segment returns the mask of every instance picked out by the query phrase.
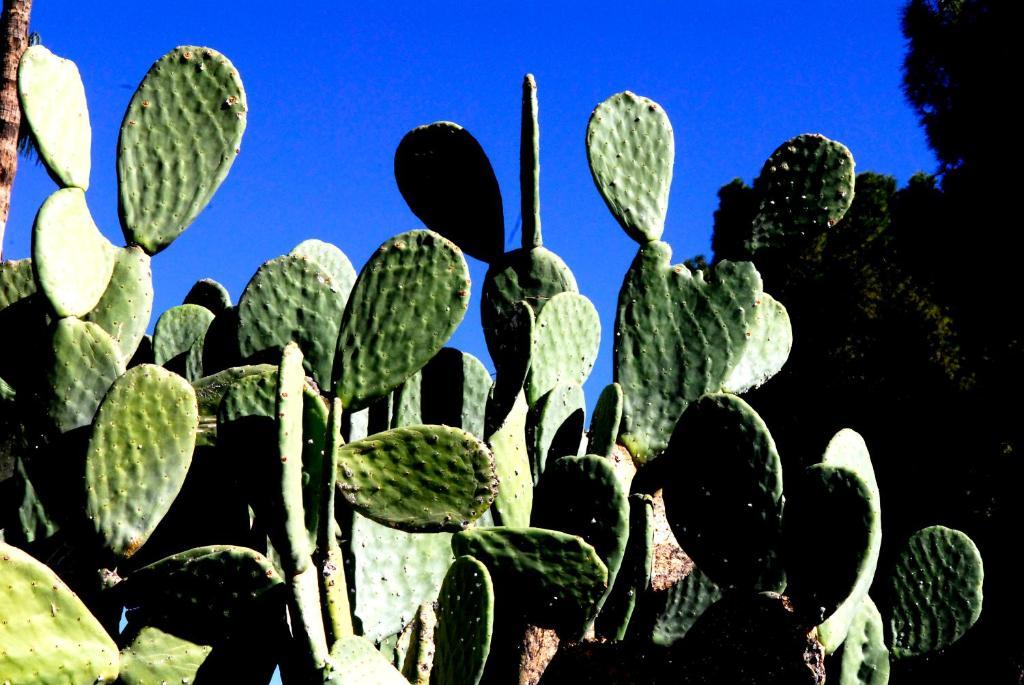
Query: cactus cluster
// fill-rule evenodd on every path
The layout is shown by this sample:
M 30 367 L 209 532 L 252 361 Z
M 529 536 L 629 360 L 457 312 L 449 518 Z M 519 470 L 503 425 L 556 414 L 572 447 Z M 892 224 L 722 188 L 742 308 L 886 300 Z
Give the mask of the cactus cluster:
M 468 130 L 446 121 L 415 128 L 397 146 L 394 171 L 402 195 L 427 228 L 387 239 L 358 273 L 339 248 L 314 238 L 260 266 L 235 305 L 219 283 L 203 279 L 148 330 L 154 296 L 149 259 L 170 244 L 205 207 L 237 155 L 248 109 L 240 76 L 225 56 L 205 47 L 178 47 L 155 63 L 128 105 L 117 151 L 119 213 L 127 246 L 115 247 L 96 228 L 87 205 L 90 134 L 84 92 L 74 64 L 34 45 L 22 60 L 18 85 L 25 113 L 47 169 L 61 187 L 43 203 L 34 225 L 31 259 L 0 263 L 0 319 L 9 333 L 0 350 L 0 466 L 7 468 L 0 548 L 0 683 L 265 683 L 278 667 L 285 683 L 469 685 L 510 682 L 580 682 L 579 655 L 613 682 L 822 683 L 825 654 L 842 684 L 886 683 L 890 661 L 942 649 L 962 636 L 981 613 L 982 562 L 967 535 L 938 525 L 914 534 L 876 583 L 882 538 L 880 496 L 865 443 L 850 429 L 837 434 L 820 459 L 783 487 L 783 460 L 764 421 L 739 395 L 771 378 L 786 361 L 794 336 L 784 307 L 768 295 L 753 264 L 722 262 L 706 273 L 673 264 L 664 231 L 674 155 L 673 128 L 659 104 L 626 91 L 598 105 L 586 131 L 587 152 L 597 189 L 639 251 L 623 281 L 615 324 L 615 382 L 602 391 L 588 430 L 583 385 L 593 367 L 601 336 L 599 317 L 562 258 L 543 246 L 539 204 L 539 132 L 536 82 L 524 79 L 521 158 L 522 247 L 505 253 L 502 197 L 488 158 Z M 788 140 L 769 160 L 756 186 L 763 198 L 755 235 L 761 247 L 834 225 L 852 201 L 853 160 L 846 148 L 819 135 Z M 467 311 L 471 290 L 464 253 L 488 263 L 480 309 L 496 378 L 474 356 L 444 346 Z

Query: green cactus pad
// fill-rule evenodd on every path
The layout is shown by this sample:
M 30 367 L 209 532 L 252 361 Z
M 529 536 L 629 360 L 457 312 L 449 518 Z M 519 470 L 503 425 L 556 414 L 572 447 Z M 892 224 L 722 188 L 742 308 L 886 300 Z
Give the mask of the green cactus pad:
M 500 256 L 504 249 L 504 224 L 501 194 L 490 162 L 477 140 L 462 127 L 450 122 L 437 122 L 416 128 L 405 135 L 395 152 L 394 171 L 399 189 L 413 213 L 422 220 L 426 227 L 450 239 L 471 256 L 489 262 Z
M 803 134 L 790 139 L 777 148 L 768 159 L 753 186 L 760 199 L 760 205 L 753 224 L 753 232 L 748 247 L 752 253 L 767 248 L 780 248 L 791 240 L 807 240 L 815 238 L 841 219 L 849 208 L 854 196 L 854 160 L 849 150 L 843 145 L 818 134 Z
M 530 456 L 530 464 L 534 484 L 538 483 L 549 461 L 565 456 L 577 456 L 582 445 L 582 438 L 585 421 L 585 398 L 582 389 L 579 385 L 568 383 L 558 383 L 532 407 L 527 417 L 526 428 L 526 442 Z
M 429 685 L 435 652 L 434 635 L 436 627 L 436 618 L 432 602 L 428 602 L 420 605 L 413 621 L 404 629 L 403 633 L 408 636 L 408 646 L 403 657 L 401 665 L 401 672 L 411 685 Z
M 31 129 L 34 142 L 40 158 L 51 175 L 62 186 L 88 190 L 91 161 L 91 129 L 84 87 L 75 62 L 56 56 L 43 45 L 32 45 L 26 49 L 19 64 L 17 85 L 22 111 Z
M 464 531 L 452 536 L 452 548 L 457 556 L 469 555 L 479 560 L 488 568 L 494 584 L 497 601 L 504 611 L 519 614 L 533 625 L 552 627 L 570 637 L 579 637 L 596 613 L 597 603 L 607 590 L 608 570 L 593 547 L 577 536 L 536 528 L 508 528 L 500 527 Z
M 789 356 L 793 341 L 793 333 L 788 313 L 783 305 L 766 293 L 761 293 L 755 303 L 748 333 L 748 343 L 723 384 L 722 388 L 737 395 L 759 386 L 780 371 Z
M 337 341 L 338 349 L 334 370 L 335 394 L 342 398 L 347 411 L 354 411 L 369 405 L 371 401 L 388 393 L 428 362 L 443 346 L 463 318 L 471 294 L 468 267 L 459 249 L 450 241 L 431 231 L 410 231 L 388 240 L 373 254 L 364 266 L 350 296 Z
M 205 207 L 227 174 L 238 153 L 246 122 L 247 107 L 245 93 L 237 71 L 227 58 L 210 48 L 183 45 L 173 50 L 154 63 L 134 94 L 123 119 L 118 146 L 117 167 L 121 224 L 128 244 L 137 244 L 151 255 L 164 249 L 185 230 Z
M 687 405 L 706 393 L 720 391 L 734 366 L 738 363 L 748 342 L 749 321 L 762 290 L 760 277 L 752 264 L 723 261 L 715 267 L 712 280 L 706 282 L 702 272 L 691 273 L 684 265 L 671 265 L 671 247 L 663 242 L 651 242 L 642 247 L 626 276 L 619 295 L 616 323 L 614 374 L 624 393 L 624 410 L 621 440 L 639 464 L 645 463 L 665 449 L 677 420 Z
M 437 627 L 435 635 L 436 650 L 431 678 L 433 685 L 479 685 L 490 650 L 494 619 L 494 590 L 487 567 L 471 556 L 461 556 L 452 564 L 444 580 L 437 601 Z
M 32 255 L 38 284 L 58 316 L 84 316 L 96 306 L 108 286 L 114 266 L 116 249 L 98 230 L 86 204 L 84 192 L 78 188 L 65 188 L 50 195 L 40 208 L 35 220 L 32 236 Z
M 850 623 L 843 643 L 838 681 L 839 685 L 888 685 L 890 670 L 889 653 L 884 640 L 884 625 L 881 615 L 870 598 L 865 595 L 858 605 Z
M 778 576 L 783 501 L 781 462 L 773 440 L 763 421 L 747 403 L 732 394 L 715 394 L 705 396 L 690 406 L 681 418 L 663 458 L 669 471 L 664 490 L 666 514 L 674 534 L 689 556 L 718 584 L 746 589 L 776 589 L 771 580 Z
M 393 415 L 390 424 L 391 429 L 427 423 L 422 419 L 422 371 L 412 375 L 391 394 Z M 455 395 L 450 386 L 446 386 L 446 397 L 451 397 Z M 456 425 L 449 422 L 442 421 L 440 422 L 429 422 L 447 425 Z
M 47 389 L 45 393 L 45 409 L 52 426 L 61 434 L 91 424 L 96 411 L 111 385 L 125 372 L 125 363 L 114 341 L 98 325 L 67 317 L 56 323 L 51 340 L 51 356 L 45 372 Z
M 124 685 L 160 685 L 164 683 L 192 683 L 212 650 L 210 646 L 197 644 L 163 631 L 155 627 L 143 627 L 132 639 L 129 645 L 120 653 L 120 673 L 118 681 Z
M 624 557 L 630 531 L 628 495 L 616 474 L 611 461 L 595 454 L 580 457 L 566 456 L 553 461 L 544 473 L 536 490 L 531 525 L 576 535 L 594 547 L 607 569 L 608 590 L 613 587 Z M 596 605 L 599 612 L 607 597 L 606 593 Z
M 331 648 L 329 664 L 324 674 L 323 685 L 409 685 L 409 683 L 395 667 L 364 637 L 350 636 L 338 640 Z
M 153 337 L 154 364 L 165 366 L 182 355 L 186 355 L 198 340 L 203 337 L 214 318 L 214 313 L 205 307 L 195 304 L 182 304 L 169 309 L 160 316 L 155 325 Z
M 117 647 L 98 621 L 61 579 L 46 566 L 19 549 L 0 542 L 0 587 L 4 588 L 3 619 L 0 623 L 0 676 L 11 683 L 37 683 L 41 685 L 65 685 L 69 683 L 113 682 L 118 676 L 118 656 Z
M 542 246 L 528 250 L 515 250 L 507 253 L 492 263 L 485 277 L 481 303 L 481 315 L 485 338 L 490 355 L 499 369 L 503 366 L 498 360 L 517 355 L 517 351 L 508 347 L 516 340 L 506 334 L 515 314 L 515 309 L 520 301 L 525 301 L 537 314 L 551 297 L 562 292 L 578 292 L 576 280 L 569 268 L 558 255 Z
M 900 659 L 942 649 L 960 639 L 979 617 L 982 609 L 984 570 L 980 553 L 971 539 L 960 531 L 940 526 L 932 526 L 914 533 L 906 543 L 887 582 L 886 595 L 887 639 L 893 658 Z
M 623 640 L 629 627 L 638 599 L 650 586 L 653 562 L 654 532 L 653 497 L 638 494 L 628 497 L 629 515 L 629 529 L 625 552 L 619 571 L 595 623 L 595 631 L 598 636 L 614 640 Z
M 540 216 L 539 185 L 540 166 L 539 161 L 539 133 L 537 87 L 533 74 L 528 74 L 524 77 L 522 89 L 521 137 L 520 144 L 520 175 L 522 234 L 522 245 L 525 250 L 542 246 L 542 237 Z
M 865 582 L 862 578 L 866 575 L 872 576 L 881 539 L 881 516 L 877 501 L 873 501 L 869 486 L 858 474 L 844 467 L 825 464 L 815 464 L 807 469 L 797 493 L 787 501 L 784 519 L 785 564 L 788 583 L 786 591 L 798 615 L 807 617 L 814 626 L 826 619 Z
M 88 448 L 85 466 L 86 514 L 106 549 L 119 557 L 129 557 L 146 541 L 170 507 L 181 487 L 191 462 L 198 422 L 198 410 L 194 391 L 186 380 L 158 366 L 141 365 L 131 369 L 116 381 L 100 405 Z
M 600 320 L 596 309 L 588 298 L 572 291 L 555 294 L 542 308 L 536 318 L 531 353 L 531 365 L 526 384 L 527 398 L 531 405 L 560 382 L 582 384 L 588 377 L 596 360 L 600 343 Z
M 183 304 L 194 304 L 204 307 L 212 312 L 215 316 L 232 307 L 231 297 L 227 289 L 214 279 L 204 278 L 196 282 L 190 289 L 183 300 Z
M 154 294 L 150 257 L 138 247 L 128 247 L 117 250 L 112 273 L 106 289 L 94 308 L 83 319 L 98 324 L 116 341 L 124 358 L 129 359 L 134 355 L 146 333 L 151 316 Z
M 708 608 L 722 598 L 722 591 L 705 573 L 695 567 L 690 573 L 664 591 L 658 602 L 650 638 L 654 644 L 667 647 L 672 645 L 683 638 Z
M 218 372 L 193 382 L 193 388 L 196 394 L 200 418 L 200 431 L 215 430 L 218 412 L 222 401 L 231 387 L 243 378 L 254 375 L 265 376 L 275 373 L 275 367 L 269 364 L 234 367 Z
M 524 394 L 520 392 L 511 410 L 500 427 L 489 437 L 488 442 L 494 456 L 495 465 L 499 486 L 493 509 L 500 524 L 513 527 L 525 527 L 529 525 L 533 502 L 533 481 L 529 455 L 525 437 L 525 431 L 528 408 Z
M 349 294 L 355 282 L 357 275 L 348 257 L 335 245 L 316 239 L 307 239 L 292 249 L 289 255 L 307 258 L 317 264 L 323 272 L 329 276 L 335 289 L 343 295 L 343 299 L 347 300 Z
M 818 638 L 824 647 L 827 654 L 835 652 L 845 639 L 848 628 L 873 582 L 881 546 L 881 535 L 879 530 L 879 534 L 872 536 L 868 562 L 861 571 L 854 589 L 846 600 L 817 628 Z M 843 429 L 838 432 L 828 444 L 822 460 L 823 464 L 849 469 L 858 475 L 868 487 L 872 506 L 880 510 L 880 496 L 874 472 L 866 445 L 862 437 L 852 429 Z
M 255 615 L 263 603 L 277 601 L 277 591 L 283 588 L 281 576 L 267 558 L 249 548 L 225 545 L 216 545 L 187 550 L 156 561 L 135 571 L 117 587 L 132 620 L 140 620 L 196 642 L 207 643 L 223 639 L 226 633 Z
M 612 383 L 604 388 L 598 398 L 591 421 L 590 431 L 588 440 L 587 453 L 594 454 L 610 458 L 617 439 L 623 410 L 623 395 L 621 387 L 618 383 Z
M 317 263 L 306 257 L 282 256 L 271 260 L 262 265 L 246 286 L 238 304 L 238 332 L 239 350 L 243 358 L 255 360 L 275 359 L 290 341 L 297 342 L 304 355 L 306 369 L 321 387 L 329 387 L 338 333 L 345 304 L 344 294 L 335 287 L 326 272 Z
M 380 525 L 357 514 L 352 522 L 352 555 L 354 563 L 353 581 L 355 590 L 354 615 L 361 621 L 363 634 L 369 639 L 377 641 L 397 632 L 410 621 L 419 605 L 436 597 L 446 572 L 453 558 L 451 551 L 451 535 L 447 533 L 407 533 Z
M 672 128 L 666 113 L 658 104 L 647 98 L 626 91 L 612 96 L 600 104 L 591 115 L 586 138 L 589 164 L 595 183 L 613 215 L 629 236 L 642 245 L 659 239 L 664 230 L 674 159 L 674 140 Z
M 0 262 L 0 310 L 4 309 L 36 292 L 31 258 L 12 260 Z
M 341 447 L 338 452 L 338 481 L 340 493 L 355 510 L 379 523 L 410 532 L 456 531 L 466 527 L 490 507 L 499 488 L 494 458 L 484 444 L 467 432 L 447 426 L 416 426 L 390 430 Z

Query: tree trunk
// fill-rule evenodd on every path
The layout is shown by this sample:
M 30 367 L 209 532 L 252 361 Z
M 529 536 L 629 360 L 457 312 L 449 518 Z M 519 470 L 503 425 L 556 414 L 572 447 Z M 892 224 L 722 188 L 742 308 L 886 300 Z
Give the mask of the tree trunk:
M 17 90 L 17 72 L 19 61 L 28 44 L 28 31 L 32 0 L 3 0 L 3 13 L 0 17 L 0 90 L 0 258 L 2 258 L 3 239 L 10 208 L 10 198 L 18 160 L 17 144 L 21 118 L 21 113 Z

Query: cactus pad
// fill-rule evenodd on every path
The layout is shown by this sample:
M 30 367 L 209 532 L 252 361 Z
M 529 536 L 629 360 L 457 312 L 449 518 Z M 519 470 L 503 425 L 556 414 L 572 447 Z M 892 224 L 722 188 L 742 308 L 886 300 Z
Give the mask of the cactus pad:
M 612 96 L 600 104 L 591 115 L 586 138 L 589 164 L 595 183 L 613 215 L 629 236 L 642 245 L 659 239 L 664 229 L 674 158 L 674 137 L 668 117 L 658 104 L 644 97 L 626 91 Z
M 183 483 L 191 461 L 198 421 L 197 403 L 193 389 L 183 378 L 157 366 L 141 365 L 131 369 L 115 382 L 99 407 L 85 462 L 86 514 L 106 549 L 118 556 L 129 557 L 145 542 L 171 506 Z
M 39 154 L 49 172 L 61 186 L 88 190 L 91 161 L 91 130 L 84 88 L 76 65 L 71 61 L 57 56 L 41 45 L 32 45 L 25 50 L 18 68 L 18 90 L 22 110 L 29 125 Z
M 783 305 L 763 291 L 755 301 L 753 311 L 749 317 L 748 343 L 723 384 L 722 388 L 735 394 L 741 394 L 762 384 L 777 373 L 788 359 L 793 344 L 793 333 L 788 313 Z
M 849 625 L 871 586 L 874 579 L 881 546 L 881 535 L 879 530 L 879 534 L 872 535 L 868 562 L 862 569 L 856 585 L 848 598 L 817 628 L 818 638 L 828 654 L 835 652 L 845 639 Z M 822 460 L 823 464 L 845 468 L 857 474 L 869 488 L 871 506 L 880 510 L 880 495 L 867 447 L 862 437 L 852 429 L 842 429 L 829 442 Z
M 369 639 L 377 641 L 397 632 L 412 619 L 419 605 L 436 597 L 446 572 L 452 560 L 450 533 L 407 533 L 380 525 L 364 517 L 355 515 L 352 526 L 352 554 L 354 562 L 353 580 L 355 591 L 354 614 L 361 621 L 363 634 Z
M 461 556 L 451 565 L 442 584 L 438 599 L 435 640 L 436 650 L 431 680 L 435 685 L 479 685 L 490 650 L 494 618 L 494 590 L 487 567 L 473 557 Z
M 695 566 L 692 571 L 666 590 L 656 611 L 650 639 L 654 644 L 667 647 L 682 639 L 710 606 L 714 604 L 722 598 L 722 591 L 705 573 Z
M 85 320 L 98 324 L 116 341 L 123 357 L 128 360 L 135 353 L 146 333 L 152 310 L 154 295 L 150 257 L 138 247 L 128 247 L 117 250 L 111 276 L 105 291 L 94 308 L 85 316 Z
M 262 265 L 246 286 L 238 304 L 238 332 L 239 348 L 242 358 L 260 360 L 275 359 L 288 342 L 295 340 L 303 352 L 305 368 L 321 387 L 329 387 L 338 333 L 345 304 L 344 294 L 336 288 L 327 274 L 317 263 L 305 257 L 285 256 L 273 259 Z
M 52 426 L 62 433 L 91 424 L 96 411 L 111 385 L 125 372 L 125 363 L 115 343 L 99 326 L 72 318 L 59 320 L 52 331 L 50 364 L 46 367 L 46 411 Z
M 121 667 L 118 682 L 124 685 L 154 685 L 173 682 L 192 683 L 200 669 L 212 650 L 210 646 L 197 644 L 163 631 L 155 627 L 143 627 L 133 638 L 128 646 L 120 653 Z
M 355 282 L 357 275 L 348 257 L 335 245 L 316 239 L 306 239 L 290 251 L 289 256 L 303 257 L 317 264 L 323 272 L 329 276 L 335 289 L 343 295 L 343 299 L 346 300 Z
M 227 58 L 210 48 L 183 45 L 173 50 L 154 63 L 134 94 L 123 119 L 118 146 L 117 167 L 121 224 L 128 244 L 137 244 L 151 255 L 165 248 L 186 229 L 205 207 L 227 174 L 238 152 L 246 122 L 247 107 L 245 93 L 237 71 Z
M 117 587 L 132 619 L 137 619 L 197 642 L 208 642 L 222 639 L 225 633 L 253 616 L 263 599 L 272 599 L 274 591 L 282 586 L 282 579 L 267 558 L 251 549 L 225 545 L 215 545 L 187 550 L 162 559 L 136 570 Z
M 500 484 L 494 503 L 494 510 L 501 525 L 516 527 L 525 527 L 529 525 L 533 502 L 533 481 L 527 445 L 525 441 L 525 431 L 528 408 L 524 395 L 521 391 L 501 426 L 487 439 L 494 456 L 496 473 Z
M 539 188 L 540 165 L 539 160 L 539 132 L 537 86 L 533 74 L 527 74 L 523 81 L 520 151 L 520 180 L 522 231 L 522 245 L 525 250 L 542 246 L 542 237 L 540 215 Z
M 498 489 L 494 458 L 483 443 L 467 432 L 446 426 L 417 426 L 387 431 L 341 447 L 338 452 L 338 481 L 340 493 L 356 511 L 380 523 L 410 532 L 456 531 L 466 527 L 491 506 Z
M 615 379 L 622 387 L 625 401 L 621 440 L 638 463 L 644 463 L 657 456 L 666 446 L 677 420 L 687 405 L 706 393 L 720 390 L 748 344 L 749 320 L 762 290 L 760 277 L 752 264 L 723 261 L 716 266 L 711 280 L 706 282 L 701 272 L 692 273 L 683 265 L 670 265 L 671 247 L 663 242 L 651 242 L 642 247 L 625 278 L 618 300 L 614 365 Z
M 664 487 L 664 497 L 668 521 L 680 544 L 700 567 L 718 584 L 748 589 L 774 589 L 778 570 L 777 550 L 780 542 L 783 504 L 781 462 L 773 440 L 763 421 L 746 402 L 731 394 L 706 395 L 688 408 L 681 418 L 664 457 L 670 473 Z
M 36 217 L 32 237 L 32 253 L 38 284 L 59 317 L 84 315 L 94 308 L 107 288 L 114 266 L 116 249 L 98 230 L 86 204 L 84 192 L 77 188 L 65 188 L 50 195 L 41 207 Z
M 552 627 L 567 635 L 578 636 L 595 615 L 597 604 L 606 591 L 608 574 L 606 567 L 593 547 L 577 536 L 536 528 L 485 528 L 460 532 L 452 537 L 452 548 L 457 556 L 469 555 L 479 560 L 488 568 L 494 584 L 497 603 L 505 612 L 518 613 L 533 625 Z
M 760 206 L 753 225 L 753 233 L 748 246 L 752 253 L 765 248 L 779 248 L 791 240 L 810 240 L 822 233 L 842 218 L 851 205 L 854 194 L 854 160 L 849 150 L 843 145 L 818 134 L 803 134 L 790 139 L 777 148 L 768 159 L 754 185 L 754 189 L 760 198 Z
M 190 289 L 183 300 L 183 304 L 193 304 L 202 306 L 210 310 L 215 316 L 232 307 L 230 295 L 226 288 L 214 279 L 204 278 L 196 282 Z
M 0 675 L 10 683 L 37 683 L 41 685 L 63 685 L 70 683 L 114 682 L 118 674 L 118 655 L 116 645 L 93 615 L 61 579 L 46 566 L 19 549 L 0 542 L 0 587 L 4 587 L 4 602 L 3 619 L 0 623 Z
M 872 575 L 881 538 L 881 522 L 880 509 L 872 498 L 870 488 L 858 474 L 843 467 L 816 463 L 805 471 L 802 485 L 787 502 L 784 520 L 785 561 L 788 583 L 786 591 L 798 615 L 807 616 L 815 626 L 828 617 L 853 594 L 866 574 Z
M 958 640 L 978 619 L 982 610 L 984 569 L 980 553 L 971 539 L 960 531 L 940 526 L 932 526 L 914 533 L 907 542 L 899 556 L 888 582 L 887 597 L 889 601 L 887 635 L 892 656 L 898 659 L 922 654 L 944 648 Z
M 450 241 L 431 231 L 410 231 L 386 241 L 368 260 L 354 286 L 342 322 L 334 371 L 335 394 L 342 398 L 346 410 L 353 411 L 369 405 L 371 401 L 388 393 L 428 362 L 443 346 L 463 318 L 471 294 L 468 267 L 460 250 Z
M 648 495 L 635 494 L 628 498 L 629 514 L 629 528 L 625 551 L 618 573 L 595 623 L 595 634 L 614 640 L 623 640 L 630 624 L 638 599 L 650 586 L 653 562 L 654 532 L 653 498 Z
M 600 320 L 596 309 L 588 298 L 573 292 L 563 292 L 555 295 L 542 307 L 536 318 L 531 353 L 531 365 L 526 384 L 527 400 L 531 405 L 560 382 L 582 385 L 589 375 L 596 360 L 600 343 Z
M 153 336 L 154 364 L 165 366 L 180 356 L 187 354 L 197 341 L 203 337 L 214 318 L 214 313 L 205 307 L 195 304 L 182 304 L 169 309 L 160 316 L 155 325 Z
M 587 452 L 610 458 L 618 436 L 623 408 L 623 395 L 621 387 L 618 383 L 612 383 L 604 388 L 598 398 L 591 421 L 590 433 L 588 439 Z
M 462 127 L 450 122 L 437 122 L 416 128 L 405 135 L 395 152 L 394 171 L 399 189 L 413 213 L 422 220 L 426 227 L 448 238 L 471 256 L 489 262 L 500 256 L 504 248 L 504 225 L 501 195 L 491 164 L 477 140 Z
M 327 685 L 410 685 L 408 681 L 388 661 L 366 638 L 357 636 L 348 636 L 337 641 L 331 649 L 329 665 L 325 671 L 323 683 Z
M 421 370 L 420 415 L 422 423 L 458 427 L 480 438 L 485 437 L 484 420 L 488 394 L 492 384 L 490 375 L 479 359 L 468 353 L 452 348 L 444 348 Z
M 840 660 L 839 685 L 888 685 L 890 669 L 889 653 L 884 641 L 884 625 L 881 615 L 870 598 L 865 595 L 861 600 L 853 615 L 844 641 Z
M 594 548 L 606 566 L 609 591 L 613 586 L 623 560 L 630 531 L 628 495 L 616 474 L 611 461 L 596 455 L 587 455 L 582 457 L 566 456 L 553 461 L 544 473 L 536 490 L 531 525 L 564 532 L 579 536 Z M 606 595 L 598 603 L 598 611 L 603 606 Z
M 532 407 L 527 417 L 526 430 L 526 438 L 534 484 L 538 483 L 545 470 L 548 461 L 565 456 L 576 456 L 580 450 L 585 419 L 585 398 L 582 389 L 579 385 L 568 383 L 558 383 Z

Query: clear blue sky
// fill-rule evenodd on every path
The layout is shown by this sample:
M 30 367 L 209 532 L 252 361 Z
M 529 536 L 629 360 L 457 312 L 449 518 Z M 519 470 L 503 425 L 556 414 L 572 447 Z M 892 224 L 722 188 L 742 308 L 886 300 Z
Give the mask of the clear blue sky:
M 359 266 L 387 236 L 419 226 L 398 192 L 392 176 L 393 151 L 405 132 L 416 125 L 444 119 L 467 126 L 488 152 L 505 196 L 507 235 L 518 222 L 518 148 L 520 80 L 528 70 L 537 76 L 540 102 L 542 218 L 546 245 L 563 256 L 601 313 L 604 330 L 601 356 L 587 389 L 591 404 L 611 375 L 611 330 L 618 287 L 636 248 L 611 218 L 593 185 L 586 162 L 583 135 L 592 107 L 614 92 L 629 89 L 657 100 L 669 113 L 675 130 L 677 157 L 665 239 L 675 247 L 677 260 L 708 251 L 717 188 L 738 175 L 749 181 L 778 142 L 810 130 L 841 140 L 853 150 L 859 168 L 894 174 L 903 183 L 915 170 L 932 170 L 936 163 L 900 90 L 900 66 L 904 49 L 898 21 L 900 1 L 836 2 L 454 2 L 306 2 L 293 14 L 294 3 L 226 2 L 127 3 L 36 0 L 32 25 L 52 51 L 77 61 L 88 93 L 93 129 L 93 175 L 88 197 L 94 217 L 111 240 L 124 244 L 117 224 L 114 149 L 123 111 L 137 83 L 154 60 L 178 44 L 209 45 L 227 54 L 239 69 L 247 89 L 250 113 L 241 155 L 207 211 L 153 263 L 157 293 L 155 314 L 179 302 L 197 278 L 216 277 L 237 297 L 257 266 L 310 236 L 336 242 Z M 5 247 L 8 258 L 27 256 L 34 211 L 54 187 L 41 168 L 23 162 L 17 178 Z M 480 332 L 477 300 L 485 268 L 473 262 L 473 304 L 453 343 L 480 356 L 490 368 Z

